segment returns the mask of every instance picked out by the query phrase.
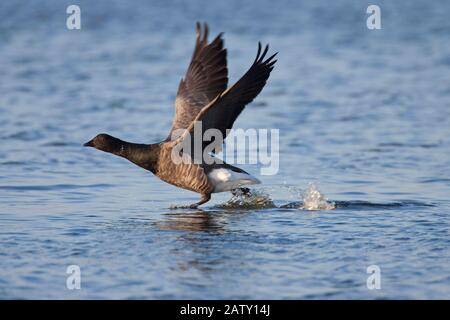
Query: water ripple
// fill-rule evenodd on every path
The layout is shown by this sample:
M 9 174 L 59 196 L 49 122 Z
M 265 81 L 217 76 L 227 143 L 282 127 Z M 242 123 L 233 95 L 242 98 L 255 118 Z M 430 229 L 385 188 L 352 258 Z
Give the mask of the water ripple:
M 97 189 L 95 188 L 103 189 L 112 187 L 114 185 L 108 184 L 94 184 L 86 185 L 64 184 L 55 184 L 51 185 L 24 185 L 10 186 L 0 185 L 0 190 L 19 191 L 57 191 L 66 190 L 87 189 Z

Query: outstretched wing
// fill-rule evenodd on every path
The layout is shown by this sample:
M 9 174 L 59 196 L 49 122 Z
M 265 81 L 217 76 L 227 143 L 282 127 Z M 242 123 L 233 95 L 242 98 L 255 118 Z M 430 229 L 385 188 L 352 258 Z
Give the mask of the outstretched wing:
M 199 112 L 197 116 L 182 136 L 177 139 L 176 144 L 186 139 L 191 139 L 190 143 L 191 147 L 198 143 L 202 143 L 202 147 L 196 150 L 203 150 L 206 144 L 200 141 L 194 141 L 194 137 L 203 137 L 203 133 L 210 128 L 219 130 L 224 140 L 228 134 L 227 129 L 231 129 L 236 119 L 248 103 L 252 102 L 255 97 L 259 94 L 265 85 L 277 60 L 273 60 L 277 53 L 265 59 L 268 49 L 268 44 L 261 54 L 261 44 L 259 43 L 257 56 L 253 64 L 240 80 L 231 87 L 218 96 Z M 197 122 L 201 122 L 202 135 L 194 134 L 194 127 Z
M 212 42 L 208 44 L 208 25 L 197 23 L 196 29 L 197 35 L 196 44 L 191 61 L 184 79 L 180 82 L 176 99 L 175 104 L 176 111 L 169 137 L 169 140 L 174 130 L 181 129 L 186 129 L 195 118 L 201 109 L 222 92 L 226 90 L 228 81 L 227 59 L 226 58 L 227 52 L 223 45 L 222 33 L 217 36 Z

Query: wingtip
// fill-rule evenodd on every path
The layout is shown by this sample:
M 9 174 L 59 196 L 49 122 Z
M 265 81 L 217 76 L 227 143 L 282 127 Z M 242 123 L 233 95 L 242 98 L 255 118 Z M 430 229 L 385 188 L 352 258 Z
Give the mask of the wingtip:
M 266 55 L 268 51 L 269 48 L 267 44 L 264 49 L 264 50 L 259 57 L 256 62 L 259 63 L 261 63 Z
M 197 43 L 199 43 L 201 38 L 201 26 L 200 22 L 196 22 L 196 35 Z
M 258 50 L 256 58 L 254 62 L 255 63 L 262 63 L 264 58 L 266 55 L 269 49 L 269 44 L 266 44 L 265 48 L 264 46 L 264 50 L 261 54 L 262 47 L 261 42 L 258 42 Z M 266 60 L 266 62 L 268 61 L 276 55 L 276 54 L 270 57 L 270 58 Z
M 278 60 L 272 61 L 272 60 L 276 55 L 277 57 L 278 52 L 275 53 L 265 60 L 264 63 L 266 64 L 271 63 L 269 64 L 273 64 Z
M 209 30 L 208 24 L 205 22 L 203 23 L 204 31 L 204 37 L 203 39 L 206 43 L 207 41 Z
M 255 59 L 254 64 L 257 63 L 257 62 L 259 59 L 262 47 L 261 43 L 262 42 L 258 41 L 258 49 L 257 54 Z
M 209 30 L 208 24 L 205 22 L 196 21 L 196 32 L 198 40 L 202 42 L 207 42 L 207 41 Z
M 224 33 L 222 32 L 220 32 L 214 39 L 211 43 L 217 44 L 216 43 L 221 41 L 223 42 L 224 41 L 222 37 L 223 37 Z

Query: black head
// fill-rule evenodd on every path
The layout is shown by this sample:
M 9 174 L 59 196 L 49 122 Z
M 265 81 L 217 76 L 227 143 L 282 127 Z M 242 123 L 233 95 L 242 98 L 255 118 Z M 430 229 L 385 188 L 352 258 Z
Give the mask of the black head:
M 123 141 L 107 134 L 101 134 L 98 135 L 91 140 L 84 144 L 83 146 L 88 147 L 92 147 L 105 152 L 114 153 L 120 153 L 124 143 Z

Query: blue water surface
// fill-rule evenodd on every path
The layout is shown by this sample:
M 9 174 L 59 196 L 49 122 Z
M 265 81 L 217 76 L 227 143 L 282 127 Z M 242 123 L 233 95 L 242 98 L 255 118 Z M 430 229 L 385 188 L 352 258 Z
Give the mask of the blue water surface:
M 368 30 L 366 25 L 368 1 L 199 1 L 159 1 L 79 0 L 82 20 L 81 30 L 66 29 L 66 9 L 73 1 L 2 1 L 0 10 L 0 298 L 75 299 L 83 298 L 208 299 L 397 299 L 450 299 L 450 140 L 450 1 L 375 1 L 381 8 L 382 30 Z M 231 195 L 218 194 L 200 210 L 169 209 L 172 205 L 196 202 L 199 196 L 164 183 L 126 160 L 82 147 L 83 143 L 102 131 L 129 141 L 147 143 L 164 139 L 170 128 L 176 89 L 189 63 L 194 43 L 194 28 L 197 20 L 210 22 L 211 35 L 225 31 L 231 84 L 239 78 L 253 62 L 258 42 L 270 43 L 272 51 L 279 51 L 279 60 L 265 89 L 237 120 L 235 128 L 275 128 L 280 130 L 280 163 L 277 175 L 261 176 L 257 165 L 241 166 L 262 180 L 260 189 L 273 199 L 277 208 L 222 208 Z M 337 204 L 336 210 L 307 211 L 288 204 L 298 201 L 310 182 L 315 183 L 326 197 Z M 67 290 L 67 266 L 78 265 L 81 270 L 81 290 Z M 367 267 L 377 265 L 381 272 L 381 290 L 367 289 Z

